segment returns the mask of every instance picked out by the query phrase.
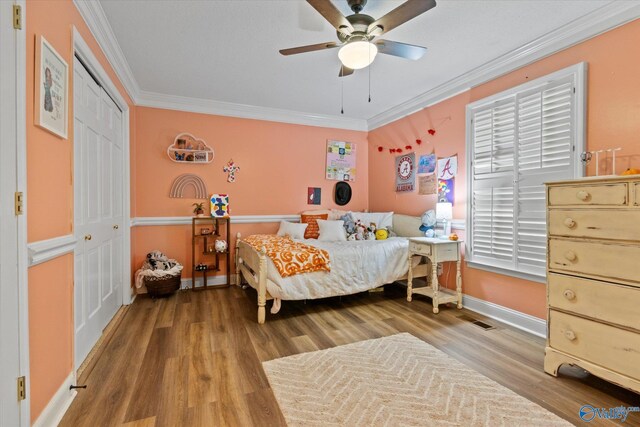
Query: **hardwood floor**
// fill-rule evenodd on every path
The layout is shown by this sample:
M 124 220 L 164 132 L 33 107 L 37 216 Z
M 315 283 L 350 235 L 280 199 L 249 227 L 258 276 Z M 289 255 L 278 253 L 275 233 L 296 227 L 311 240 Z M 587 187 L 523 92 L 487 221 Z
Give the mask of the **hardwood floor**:
M 166 299 L 137 298 L 91 370 L 80 382 L 88 385 L 87 390 L 81 390 L 62 421 L 61 426 L 123 426 L 132 427 L 173 426 L 279 426 L 285 423 L 261 366 L 261 361 L 402 332 L 409 332 L 485 375 L 575 424 L 583 424 L 577 413 L 584 403 L 601 408 L 621 406 L 640 406 L 640 395 L 624 390 L 585 373 L 577 368 L 563 367 L 559 379 L 543 373 L 544 340 L 540 339 L 465 310 L 443 307 L 438 315 L 432 314 L 428 298 L 417 296 L 412 303 L 406 302 L 404 288 L 391 284 L 386 291 L 318 301 L 300 302 L 284 302 L 280 315 L 267 315 L 266 325 L 256 324 L 256 291 L 234 287 L 201 292 L 182 291 Z M 482 320 L 497 327 L 487 331 L 469 321 L 468 317 Z M 640 413 L 632 413 L 623 425 L 640 426 Z M 595 419 L 591 425 L 620 425 L 619 421 L 597 424 Z

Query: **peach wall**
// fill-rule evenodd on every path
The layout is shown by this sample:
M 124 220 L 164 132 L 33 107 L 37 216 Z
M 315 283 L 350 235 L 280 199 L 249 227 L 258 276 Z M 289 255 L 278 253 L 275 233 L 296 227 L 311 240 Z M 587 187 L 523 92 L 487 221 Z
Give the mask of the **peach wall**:
M 136 178 L 132 185 L 135 193 L 134 213 L 136 217 L 191 216 L 194 198 L 173 199 L 168 197 L 172 181 L 182 173 L 194 173 L 203 178 L 210 193 L 228 193 L 230 197 L 231 215 L 278 215 L 297 214 L 306 209 L 339 207 L 333 202 L 333 189 L 336 182 L 325 180 L 326 139 L 346 140 L 357 144 L 357 180 L 352 183 L 353 197 L 345 209 L 362 210 L 368 207 L 368 158 L 366 132 L 352 131 L 166 110 L 138 106 L 136 114 L 136 137 L 135 158 Z M 159 249 L 186 264 L 184 277 L 190 277 L 190 255 L 191 251 L 190 226 L 149 226 L 133 228 L 133 266 L 135 272 L 150 249 Z M 166 149 L 180 132 L 188 132 L 206 141 L 215 151 L 215 160 L 207 165 L 179 164 L 167 158 Z M 240 230 L 245 235 L 263 231 L 270 232 L 277 230 L 277 224 L 232 225 L 232 234 Z M 317 206 L 306 205 L 307 187 L 322 187 L 322 204 Z M 232 158 L 240 167 L 235 183 L 228 183 L 223 167 Z
M 31 412 L 32 421 L 36 420 L 38 416 L 73 368 L 73 290 L 69 284 L 73 282 L 73 256 L 69 254 L 30 268 L 28 276 L 29 286 L 30 384 Z
M 437 129 L 435 137 L 423 137 L 424 142 L 417 153 L 429 152 L 432 146 L 438 155 L 442 157 L 459 153 L 459 172 L 456 182 L 456 204 L 453 217 L 464 220 L 466 210 L 465 143 L 465 105 L 470 103 L 582 61 L 588 62 L 588 85 L 587 148 L 593 150 L 617 146 L 624 148 L 615 172 L 620 172 L 631 166 L 640 167 L 640 146 L 638 136 L 640 129 L 640 87 L 637 76 L 640 65 L 640 57 L 630 54 L 628 47 L 640 44 L 640 19 L 572 47 L 389 124 L 369 132 L 370 182 L 370 211 L 393 210 L 404 213 L 417 214 L 435 207 L 435 197 L 414 194 L 396 195 L 393 186 L 393 155 L 376 151 L 376 145 L 401 147 L 408 143 L 414 144 L 417 135 L 424 135 L 431 126 Z M 463 271 L 464 292 L 469 295 L 541 318 L 545 318 L 546 296 L 545 285 L 466 267 Z M 604 158 L 601 163 L 600 168 L 611 174 L 611 160 Z M 438 125 L 444 118 L 450 116 L 451 120 Z M 588 173 L 593 175 L 594 165 L 590 165 Z
M 73 59 L 72 26 L 76 27 L 129 104 L 130 100 L 71 0 L 54 2 L 30 1 L 26 7 L 26 33 L 27 47 L 26 64 L 27 128 L 27 185 L 28 203 L 27 222 L 29 243 L 73 233 Z M 68 255 L 31 268 L 28 275 L 29 291 L 30 374 L 31 420 L 35 421 L 60 385 L 73 369 L 73 257 Z M 44 36 L 69 65 L 69 138 L 64 140 L 34 125 L 34 64 L 36 35 Z

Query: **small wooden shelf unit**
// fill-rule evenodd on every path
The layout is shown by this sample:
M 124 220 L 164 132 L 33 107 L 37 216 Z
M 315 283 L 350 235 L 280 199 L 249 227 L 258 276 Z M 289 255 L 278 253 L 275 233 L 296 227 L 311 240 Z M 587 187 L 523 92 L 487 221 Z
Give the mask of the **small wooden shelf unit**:
M 229 287 L 230 283 L 231 272 L 230 265 L 230 217 L 221 218 L 211 217 L 192 217 L 192 290 L 203 290 L 213 288 Z M 208 272 L 216 272 L 220 271 L 221 262 L 225 262 L 226 272 L 226 283 L 215 285 L 207 285 Z M 221 253 L 214 250 L 208 250 L 215 246 L 215 240 L 223 239 L 227 241 L 227 249 Z M 195 284 L 198 274 L 202 274 L 203 280 L 203 286 L 196 288 Z M 208 265 L 206 270 L 196 270 L 196 264 L 201 263 Z M 201 233 L 201 228 L 209 228 L 212 232 L 205 234 Z M 214 258 L 210 261 L 204 261 L 203 258 Z M 224 234 L 219 233 L 223 231 Z

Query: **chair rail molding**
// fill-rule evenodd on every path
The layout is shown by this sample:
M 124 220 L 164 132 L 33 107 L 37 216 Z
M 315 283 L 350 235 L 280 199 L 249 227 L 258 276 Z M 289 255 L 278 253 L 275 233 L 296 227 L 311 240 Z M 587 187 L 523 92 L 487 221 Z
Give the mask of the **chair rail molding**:
M 173 217 L 137 217 L 131 219 L 131 227 L 142 226 L 178 225 L 191 225 L 193 216 L 175 216 Z M 281 221 L 298 222 L 300 221 L 300 215 L 295 215 L 243 215 L 231 216 L 231 223 L 234 224 L 272 223 L 276 223 Z
M 69 234 L 69 235 L 62 236 L 30 243 L 27 245 L 29 256 L 29 267 L 43 263 L 60 256 L 70 253 L 74 251 L 77 241 L 74 235 Z

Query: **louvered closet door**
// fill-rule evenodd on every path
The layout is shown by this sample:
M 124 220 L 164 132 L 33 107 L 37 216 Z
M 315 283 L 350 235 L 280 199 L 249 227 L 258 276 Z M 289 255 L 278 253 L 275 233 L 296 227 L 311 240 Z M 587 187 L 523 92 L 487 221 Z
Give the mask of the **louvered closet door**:
M 122 127 L 122 114 L 102 88 L 97 84 L 78 60 L 74 58 L 74 164 L 75 210 L 74 217 L 75 233 L 78 243 L 75 254 L 74 307 L 75 339 L 75 368 L 79 367 L 100 337 L 103 330 L 121 305 L 122 297 L 123 264 L 122 259 L 123 247 L 122 176 L 123 172 Z
M 472 259 L 501 267 L 513 265 L 514 249 L 514 162 L 516 118 L 516 105 L 514 100 L 507 100 L 477 112 L 473 119 L 473 157 L 472 224 Z
M 569 77 L 543 87 L 523 93 L 518 96 L 517 172 L 516 247 L 515 257 L 518 270 L 543 274 L 546 266 L 546 218 L 544 181 L 570 179 L 573 175 L 573 120 L 574 112 L 573 79 Z

